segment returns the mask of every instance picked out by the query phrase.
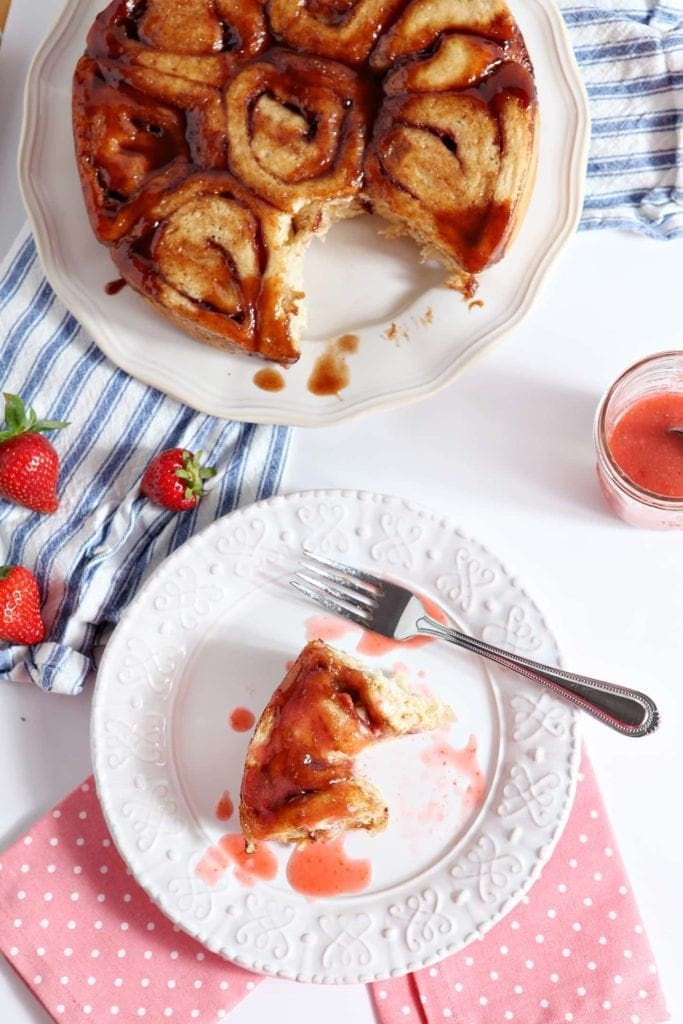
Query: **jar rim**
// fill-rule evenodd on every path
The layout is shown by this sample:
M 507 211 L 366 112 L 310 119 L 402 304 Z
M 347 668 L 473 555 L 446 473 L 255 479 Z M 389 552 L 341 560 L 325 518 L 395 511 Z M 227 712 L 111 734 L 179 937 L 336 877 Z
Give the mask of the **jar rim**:
M 595 444 L 598 455 L 604 463 L 603 468 L 608 471 L 613 482 L 617 486 L 627 495 L 645 504 L 672 511 L 683 511 L 683 496 L 675 497 L 663 495 L 640 485 L 625 473 L 614 458 L 607 440 L 605 425 L 607 410 L 618 388 L 630 377 L 647 366 L 672 357 L 679 357 L 683 362 L 683 350 L 673 350 L 662 351 L 645 357 L 632 364 L 621 373 L 603 395 L 597 409 L 594 428 Z

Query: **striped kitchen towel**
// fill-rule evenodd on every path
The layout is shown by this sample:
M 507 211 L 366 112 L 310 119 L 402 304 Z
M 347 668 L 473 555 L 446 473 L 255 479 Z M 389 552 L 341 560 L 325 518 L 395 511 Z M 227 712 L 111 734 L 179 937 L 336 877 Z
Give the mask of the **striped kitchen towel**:
M 70 426 L 49 436 L 60 456 L 59 511 L 44 516 L 0 500 L 0 564 L 22 564 L 34 572 L 41 588 L 47 640 L 33 647 L 8 646 L 0 650 L 0 677 L 32 681 L 46 691 L 78 694 L 91 673 L 93 653 L 133 595 L 144 576 L 193 533 L 237 506 L 272 495 L 280 481 L 289 441 L 288 429 L 227 421 L 196 412 L 133 379 L 110 363 L 54 295 L 41 270 L 32 236 L 25 229 L 0 270 L 0 391 L 16 393 L 42 417 L 69 421 Z M 156 452 L 175 445 L 203 451 L 206 464 L 215 465 L 219 471 L 196 509 L 179 515 L 167 512 L 139 496 L 139 482 L 146 465 Z
M 661 3 L 650 0 L 599 0 L 595 3 L 559 2 L 588 95 L 592 126 L 581 229 L 610 228 L 633 230 L 657 239 L 683 236 L 683 0 Z

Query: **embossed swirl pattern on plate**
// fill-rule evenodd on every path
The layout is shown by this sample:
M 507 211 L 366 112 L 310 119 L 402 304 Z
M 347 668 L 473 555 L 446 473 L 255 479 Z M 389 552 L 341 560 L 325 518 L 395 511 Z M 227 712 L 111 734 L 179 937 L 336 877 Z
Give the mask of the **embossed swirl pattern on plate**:
M 277 497 L 230 515 L 190 540 L 155 573 L 125 614 L 106 651 L 96 689 L 93 718 L 93 755 L 99 790 L 113 836 L 136 877 L 173 920 L 213 950 L 253 970 L 306 981 L 359 982 L 395 975 L 438 961 L 484 933 L 521 898 L 548 859 L 564 825 L 573 796 L 579 751 L 576 712 L 534 685 L 497 667 L 491 672 L 501 723 L 500 748 L 484 806 L 470 829 L 438 862 L 423 867 L 407 882 L 345 900 L 314 902 L 264 882 L 248 890 L 225 874 L 209 889 L 194 871 L 207 843 L 188 807 L 173 756 L 170 721 L 182 671 L 213 621 L 258 589 L 290 576 L 304 548 L 402 579 L 439 598 L 444 608 L 474 634 L 506 648 L 550 662 L 557 661 L 556 646 L 538 609 L 492 554 L 448 521 L 399 499 L 363 492 L 320 492 Z

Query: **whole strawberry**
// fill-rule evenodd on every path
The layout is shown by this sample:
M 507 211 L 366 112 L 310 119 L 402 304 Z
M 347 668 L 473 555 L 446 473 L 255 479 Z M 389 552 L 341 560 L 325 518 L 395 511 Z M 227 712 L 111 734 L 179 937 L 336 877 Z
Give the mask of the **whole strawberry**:
M 183 448 L 173 448 L 162 451 L 154 458 L 144 472 L 141 483 L 141 492 L 153 502 L 171 511 L 186 511 L 195 507 L 203 493 L 203 481 L 216 475 L 215 467 L 201 467 L 200 462 L 202 451 L 195 453 Z
M 22 566 L 0 566 L 0 640 L 12 643 L 26 645 L 38 643 L 44 638 L 44 627 L 40 610 L 40 593 L 35 579 L 31 572 Z
M 42 431 L 61 429 L 69 424 L 63 421 L 38 419 L 33 409 L 26 409 L 22 400 L 18 395 L 5 393 L 5 429 L 0 431 L 0 497 L 41 513 L 52 513 L 59 507 L 56 491 L 59 466 L 58 455 L 51 443 L 42 435 Z

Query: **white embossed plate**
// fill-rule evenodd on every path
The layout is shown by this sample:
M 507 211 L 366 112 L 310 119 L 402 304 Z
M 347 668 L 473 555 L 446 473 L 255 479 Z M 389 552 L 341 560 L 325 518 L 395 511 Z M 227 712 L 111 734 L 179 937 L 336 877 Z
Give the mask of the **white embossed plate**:
M 105 294 L 104 285 L 118 275 L 105 248 L 97 243 L 87 221 L 74 158 L 70 114 L 71 78 L 89 26 L 105 0 L 69 0 L 36 56 L 27 80 L 24 126 L 19 158 L 19 179 L 45 273 L 55 291 L 111 360 L 130 374 L 204 412 L 226 418 L 297 425 L 322 425 L 418 400 L 447 385 L 477 353 L 506 334 L 529 311 L 552 264 L 575 228 L 581 212 L 589 127 L 586 97 L 563 21 L 554 0 L 511 0 L 511 7 L 523 31 L 535 68 L 541 119 L 538 174 L 530 205 L 516 242 L 502 262 L 482 274 L 477 298 L 484 304 L 469 308 L 459 295 L 441 286 L 443 270 L 430 263 L 419 264 L 417 249 L 410 241 L 382 239 L 372 218 L 362 217 L 335 225 L 325 241 L 314 241 L 306 258 L 304 279 L 309 325 L 300 361 L 286 372 L 286 389 L 274 394 L 259 390 L 253 381 L 258 362 L 243 355 L 226 355 L 192 340 L 156 314 L 128 287 L 113 297 Z M 349 331 L 360 338 L 357 354 L 348 358 L 350 384 L 337 396 L 318 397 L 307 386 L 313 366 L 328 342 Z
M 304 547 L 385 574 L 416 587 L 462 628 L 499 645 L 545 662 L 557 662 L 556 646 L 539 610 L 495 557 L 447 520 L 398 499 L 369 493 L 320 491 L 273 498 L 223 518 L 188 541 L 161 565 L 125 613 L 108 644 L 96 684 L 92 724 L 93 759 L 99 794 L 112 835 L 138 881 L 169 917 L 211 949 L 249 969 L 307 982 L 364 982 L 406 972 L 440 960 L 480 936 L 515 905 L 540 872 L 564 826 L 573 795 L 579 750 L 575 711 L 525 680 L 437 640 L 367 653 L 375 638 L 341 621 L 323 617 L 287 584 Z M 215 865 L 220 837 L 239 831 L 236 815 L 219 822 L 215 806 L 225 791 L 236 805 L 249 733 L 231 728 L 230 717 L 238 707 L 258 715 L 307 638 L 320 635 L 366 660 L 372 668 L 400 669 L 414 686 L 425 686 L 454 707 L 458 722 L 437 732 L 378 744 L 360 764 L 383 789 L 390 811 L 389 829 L 378 837 L 357 833 L 345 838 L 346 856 L 371 862 L 372 880 L 360 893 L 312 899 L 292 889 L 285 873 L 292 848 L 270 842 L 278 873 L 267 882 L 249 876 L 226 857 L 207 877 L 206 862 Z

